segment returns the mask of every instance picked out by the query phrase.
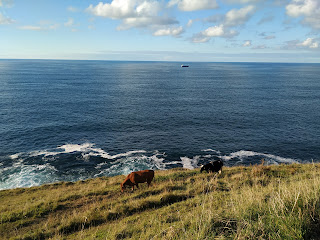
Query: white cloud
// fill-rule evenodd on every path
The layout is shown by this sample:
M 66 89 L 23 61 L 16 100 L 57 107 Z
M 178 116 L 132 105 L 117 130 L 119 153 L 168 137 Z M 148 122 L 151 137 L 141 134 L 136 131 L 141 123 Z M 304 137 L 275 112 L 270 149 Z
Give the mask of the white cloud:
M 312 38 L 308 38 L 304 41 L 299 43 L 297 43 L 298 48 L 299 47 L 314 49 L 319 47 L 319 42 L 316 41 Z
M 0 25 L 3 25 L 10 24 L 14 23 L 14 19 L 13 21 L 11 18 L 4 16 L 0 11 Z
M 226 0 L 226 2 L 233 4 L 241 4 L 256 3 L 263 2 L 266 0 Z
M 225 16 L 221 15 L 211 16 L 205 20 L 208 21 L 220 22 L 220 24 L 215 26 L 210 27 L 203 31 L 193 36 L 192 41 L 197 43 L 200 42 L 205 42 L 209 41 L 211 37 L 216 37 L 231 38 L 239 34 L 236 30 L 231 29 L 229 28 L 245 24 L 249 19 L 256 11 L 256 7 L 252 5 L 245 6 L 247 7 L 237 9 L 233 9 L 227 12 Z
M 170 36 L 170 35 L 175 37 L 179 37 L 184 31 L 183 27 L 181 26 L 179 27 L 166 28 L 160 29 L 158 30 L 153 33 L 154 36 Z
M 233 9 L 228 12 L 227 13 L 225 17 L 224 24 L 227 26 L 235 26 L 244 24 L 254 13 L 256 9 L 253 5 L 250 5 L 243 8 L 236 10 L 238 9 Z
M 113 0 L 110 4 L 108 3 L 103 4 L 101 1 L 97 6 L 90 5 L 86 10 L 94 15 L 114 19 L 121 19 L 130 18 L 147 17 L 156 16 L 158 12 L 161 8 L 160 7 L 160 3 L 156 1 L 148 0 Z
M 289 41 L 287 41 L 285 46 L 283 46 L 283 49 L 299 49 L 312 50 L 319 49 L 320 38 L 307 38 L 306 40 L 302 41 L 295 40 Z
M 203 31 L 202 33 L 204 36 L 211 37 L 223 37 L 227 38 L 232 37 L 238 34 L 238 32 L 234 30 L 230 30 L 226 28 L 225 27 L 222 23 L 221 25 L 210 27 Z
M 96 16 L 98 16 L 113 19 L 120 20 L 123 22 L 116 28 L 119 30 L 124 30 L 135 27 L 142 28 L 151 28 L 154 26 L 158 26 L 169 25 L 178 23 L 178 21 L 170 17 L 166 16 L 161 16 L 160 14 L 163 9 L 162 5 L 158 1 L 152 0 L 114 0 L 110 3 L 105 3 L 100 2 L 97 6 L 90 5 L 86 11 Z
M 239 34 L 238 33 L 238 32 L 234 30 L 231 30 L 227 28 L 222 24 L 219 25 L 210 27 L 203 31 L 193 36 L 192 41 L 192 42 L 196 43 L 200 43 L 207 42 L 213 37 L 231 38 Z
M 232 27 L 241 25 L 245 24 L 256 11 L 256 7 L 252 5 L 248 5 L 248 6 L 238 9 L 233 9 L 229 11 L 224 15 L 220 14 L 218 14 L 205 18 L 204 21 L 211 22 L 219 23 L 222 24 L 227 27 Z
M 216 0 L 170 0 L 169 4 L 168 2 L 168 7 L 171 7 L 175 5 L 178 5 L 178 9 L 182 11 L 193 11 L 209 9 L 214 9 L 218 8 L 218 3 L 217 5 Z
M 158 26 L 169 25 L 179 23 L 175 19 L 163 17 L 154 16 L 156 17 L 147 17 L 131 18 L 127 18 L 122 20 L 122 24 L 116 28 L 118 29 L 116 30 L 126 30 L 132 28 L 150 28 L 154 26 Z
M 246 40 L 242 46 L 247 47 L 251 46 L 251 40 L 247 40 L 247 42 Z
M 289 16 L 297 18 L 298 17 L 304 17 L 303 23 L 309 25 L 313 28 L 316 29 L 320 29 L 320 1 L 318 0 L 292 0 L 291 3 L 286 6 L 286 12 Z

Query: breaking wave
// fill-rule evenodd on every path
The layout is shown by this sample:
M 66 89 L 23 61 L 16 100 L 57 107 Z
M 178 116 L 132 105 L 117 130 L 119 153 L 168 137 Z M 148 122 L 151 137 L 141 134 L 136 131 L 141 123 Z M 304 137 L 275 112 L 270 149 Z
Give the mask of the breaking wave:
M 224 161 L 226 166 L 258 164 L 263 158 L 266 164 L 295 163 L 300 163 L 298 159 L 287 158 L 269 154 L 242 150 L 228 154 L 224 154 L 217 150 L 211 149 L 207 149 L 201 150 L 196 156 L 180 156 L 176 159 L 169 159 L 166 153 L 156 151 L 136 150 L 112 155 L 101 148 L 96 147 L 93 143 L 85 143 L 81 144 L 65 144 L 52 149 L 27 152 L 18 153 L 8 156 L 5 162 L 0 164 L 0 190 L 21 187 L 26 187 L 37 186 L 42 184 L 63 181 L 74 181 L 103 176 L 125 175 L 131 172 L 146 169 L 162 170 L 177 167 L 182 167 L 188 169 L 194 169 L 209 161 L 220 159 Z

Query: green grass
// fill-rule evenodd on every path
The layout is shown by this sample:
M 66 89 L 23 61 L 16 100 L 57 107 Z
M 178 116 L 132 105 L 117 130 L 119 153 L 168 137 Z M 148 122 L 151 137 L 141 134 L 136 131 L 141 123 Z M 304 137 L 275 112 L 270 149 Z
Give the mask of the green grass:
M 317 239 L 320 235 L 320 164 L 293 164 L 289 165 L 269 166 L 258 165 L 247 167 L 225 167 L 220 175 L 214 174 L 200 173 L 199 169 L 189 170 L 178 168 L 165 171 L 156 171 L 154 181 L 151 187 L 147 188 L 146 184 L 140 184 L 140 188 L 132 192 L 128 189 L 125 193 L 120 193 L 120 184 L 126 176 L 105 177 L 76 182 L 64 182 L 34 187 L 0 191 L 0 239 Z

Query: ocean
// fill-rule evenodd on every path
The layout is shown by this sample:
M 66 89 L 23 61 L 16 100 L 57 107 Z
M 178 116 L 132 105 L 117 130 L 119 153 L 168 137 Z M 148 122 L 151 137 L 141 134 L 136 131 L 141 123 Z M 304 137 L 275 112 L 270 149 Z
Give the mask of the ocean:
M 190 68 L 180 68 L 181 63 L 170 62 L 71 61 L 57 60 L 0 60 L 0 189 L 35 186 L 60 181 L 74 181 L 103 176 L 112 176 L 144 169 L 169 169 L 175 167 L 196 168 L 212 160 L 222 159 L 227 166 L 259 164 L 263 158 L 267 164 L 320 162 L 320 64 L 250 63 L 186 63 Z

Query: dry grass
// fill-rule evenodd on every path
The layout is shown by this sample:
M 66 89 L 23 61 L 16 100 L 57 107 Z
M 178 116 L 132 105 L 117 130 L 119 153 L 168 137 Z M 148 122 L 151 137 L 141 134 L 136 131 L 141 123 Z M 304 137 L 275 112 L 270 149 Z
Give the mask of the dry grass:
M 124 176 L 98 178 L 72 183 L 67 182 L 46 185 L 31 188 L 0 191 L 0 239 L 7 239 L 316 239 L 320 234 L 320 164 L 300 164 L 273 166 L 265 166 L 261 165 L 247 167 L 240 167 L 224 168 L 222 175 L 199 173 L 199 169 L 193 170 L 175 169 L 164 171 L 156 171 L 156 176 L 152 187 L 148 188 L 142 183 L 141 188 L 132 192 L 128 191 L 122 194 L 119 186 Z

